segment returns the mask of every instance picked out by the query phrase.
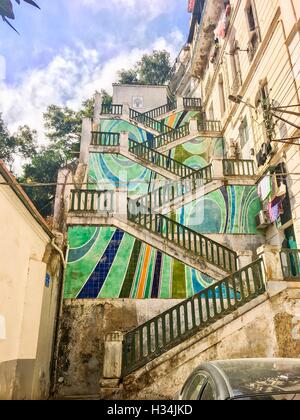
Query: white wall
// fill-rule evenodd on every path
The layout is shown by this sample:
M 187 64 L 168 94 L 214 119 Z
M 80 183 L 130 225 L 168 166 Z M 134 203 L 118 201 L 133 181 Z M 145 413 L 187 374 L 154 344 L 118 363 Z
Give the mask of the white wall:
M 142 113 L 161 106 L 167 104 L 167 96 L 168 90 L 167 86 L 158 86 L 136 85 L 119 85 L 115 84 L 113 87 L 113 103 L 119 105 L 123 104 L 128 104 L 132 108 Z M 140 98 L 142 106 L 138 108 L 134 106 L 134 98 Z

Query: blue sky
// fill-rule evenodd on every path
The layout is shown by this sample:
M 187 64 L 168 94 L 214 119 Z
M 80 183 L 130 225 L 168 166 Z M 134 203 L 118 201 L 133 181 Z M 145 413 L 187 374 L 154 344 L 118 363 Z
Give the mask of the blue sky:
M 37 129 L 42 137 L 42 113 L 49 104 L 67 105 L 77 108 L 82 100 L 92 95 L 94 91 L 102 88 L 110 90 L 119 69 L 131 67 L 139 59 L 143 53 L 162 48 L 168 49 L 174 59 L 186 40 L 189 24 L 189 16 L 187 12 L 187 0 L 36 0 L 41 7 L 40 11 L 24 3 L 19 6 L 14 1 L 16 18 L 13 23 L 22 36 L 19 36 L 6 25 L 0 22 L 0 110 L 9 126 L 13 131 L 18 125 L 26 123 Z

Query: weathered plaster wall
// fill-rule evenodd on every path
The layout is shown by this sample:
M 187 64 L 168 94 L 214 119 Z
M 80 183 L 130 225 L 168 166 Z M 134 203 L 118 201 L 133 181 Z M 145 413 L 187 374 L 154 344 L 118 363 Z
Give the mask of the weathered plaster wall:
M 0 399 L 31 399 L 48 397 L 50 385 L 50 363 L 52 352 L 55 319 L 57 304 L 57 291 L 60 268 L 60 260 L 55 257 L 48 260 L 47 246 L 51 240 L 10 188 L 2 185 L 0 189 L 0 268 L 0 315 L 1 319 L 0 344 Z M 49 283 L 46 283 L 46 273 L 48 273 Z
M 178 303 L 178 300 L 154 300 L 103 299 L 99 300 L 65 300 L 61 319 L 56 374 L 56 396 L 88 395 L 99 394 L 99 383 L 102 373 L 103 363 L 104 335 L 113 331 L 127 331 L 148 320 Z M 60 385 L 60 379 L 64 381 Z
M 300 309 L 300 298 L 299 285 L 297 289 L 280 293 L 268 300 L 264 297 L 259 298 L 240 310 L 236 314 L 218 322 L 171 351 L 126 378 L 124 382 L 124 389 L 114 396 L 128 399 L 172 399 L 178 392 L 192 371 L 200 364 L 205 361 L 244 358 L 270 357 L 299 358 L 300 354 L 300 346 L 299 323 L 295 325 L 295 320 L 299 319 Z M 107 390 L 102 393 L 102 397 L 109 395 L 112 399 L 115 394 L 106 394 Z
M 285 283 L 274 283 L 274 290 L 269 300 L 267 295 L 261 296 L 226 318 L 217 322 L 157 359 L 125 378 L 123 386 L 116 390 L 99 390 L 99 381 L 102 374 L 103 364 L 104 334 L 116 331 L 126 331 L 139 325 L 178 303 L 178 300 L 86 300 L 65 300 L 61 325 L 56 375 L 56 398 L 84 395 L 90 395 L 112 399 L 116 398 L 133 399 L 172 399 L 190 374 L 201 362 L 218 359 L 256 357 L 300 357 L 300 332 L 299 328 L 300 302 L 300 293 L 299 284 L 290 284 L 288 291 Z

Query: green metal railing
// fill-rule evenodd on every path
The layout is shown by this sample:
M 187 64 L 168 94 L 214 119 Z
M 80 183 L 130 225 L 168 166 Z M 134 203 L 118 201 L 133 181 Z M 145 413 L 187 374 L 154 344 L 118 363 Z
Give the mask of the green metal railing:
M 263 259 L 259 259 L 241 270 L 236 272 L 223 280 L 216 283 L 192 297 L 166 311 L 125 334 L 123 345 L 123 377 L 148 363 L 196 334 L 205 328 L 235 311 L 259 296 L 265 293 L 266 289 L 264 277 Z
M 154 149 L 167 145 L 175 141 L 190 135 L 189 124 L 185 124 L 175 129 L 174 129 L 168 132 L 162 134 L 153 138 L 153 140 L 149 140 L 143 144 Z
M 202 108 L 202 100 L 199 98 L 183 98 L 183 105 L 186 110 L 201 110 Z
M 178 198 L 182 198 L 188 194 L 194 192 L 199 188 L 213 181 L 212 172 L 212 165 L 209 165 L 197 171 L 196 171 L 184 178 L 179 181 L 172 181 L 166 182 L 163 186 L 156 189 L 143 196 L 139 197 L 138 199 L 134 200 L 137 207 L 141 206 L 150 210 L 150 212 L 154 211 L 161 206 L 170 205 Z
M 288 280 L 295 280 L 300 281 L 300 250 L 294 249 L 283 249 L 280 254 L 281 260 L 282 270 L 284 278 Z
M 175 110 L 177 107 L 177 102 L 176 100 L 172 102 L 170 102 L 167 104 L 156 108 L 144 113 L 143 115 L 144 115 L 153 119 L 154 119 L 170 112 Z
M 237 269 L 237 253 L 223 245 L 218 243 L 199 233 L 161 214 L 152 214 L 151 209 L 140 206 L 140 207 L 134 206 L 134 202 L 128 201 L 128 220 L 146 229 L 152 233 L 159 236 L 165 240 L 170 242 L 193 254 L 198 257 L 203 259 L 215 266 L 229 273 L 231 273 Z
M 129 152 L 135 155 L 142 160 L 146 161 L 149 164 L 153 164 L 170 172 L 177 175 L 181 178 L 188 176 L 195 172 L 193 169 L 171 158 L 152 149 L 148 147 L 143 143 L 139 143 L 133 140 L 129 139 Z
M 166 125 L 162 122 L 154 119 L 144 114 L 138 112 L 132 109 L 130 109 L 129 114 L 129 118 L 132 120 L 142 124 L 152 129 L 161 133 L 165 133 L 173 129 L 170 127 Z
M 92 134 L 92 138 L 91 145 L 96 146 L 119 146 L 120 144 L 120 135 L 119 133 L 99 132 L 93 131 Z
M 224 176 L 231 176 L 248 177 L 255 176 L 256 174 L 255 165 L 253 160 L 240 160 L 228 159 L 224 159 L 223 162 L 223 170 Z
M 118 115 L 118 116 L 122 115 L 123 111 L 123 106 L 121 105 L 117 105 L 113 104 L 111 105 L 107 105 L 103 104 L 101 110 L 101 114 L 104 115 Z
M 83 190 L 72 190 L 70 200 L 69 212 L 76 213 L 89 212 L 102 213 L 113 213 L 115 205 L 114 206 L 115 201 L 114 199 L 115 195 L 114 191 Z
M 220 121 L 210 120 L 200 120 L 198 124 L 198 131 L 201 132 L 212 132 L 221 133 L 222 129 L 221 123 Z

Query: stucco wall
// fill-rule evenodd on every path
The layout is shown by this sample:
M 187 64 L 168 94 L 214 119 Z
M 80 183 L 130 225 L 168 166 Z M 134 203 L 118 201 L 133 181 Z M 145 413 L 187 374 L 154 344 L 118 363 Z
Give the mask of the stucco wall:
M 56 258 L 46 261 L 46 249 L 51 239 L 34 219 L 13 191 L 7 186 L 1 185 L 0 190 L 0 268 L 0 314 L 1 318 L 0 345 L 0 398 L 7 399 L 25 399 L 45 397 L 49 391 L 50 381 L 50 362 L 53 342 L 54 322 L 56 311 L 59 262 Z M 48 288 L 45 281 L 47 271 L 52 276 Z
M 161 106 L 167 104 L 167 86 L 156 86 L 134 85 L 119 85 L 115 84 L 117 85 L 113 85 L 113 104 L 128 104 L 132 108 L 142 113 Z M 142 98 L 143 100 L 143 106 L 140 108 L 134 108 L 133 98 L 137 97 Z
M 103 365 L 104 335 L 113 331 L 127 331 L 148 320 L 181 301 L 175 300 L 151 300 L 107 299 L 91 300 L 65 300 L 60 325 L 59 341 L 56 368 L 56 379 L 55 384 L 57 397 L 77 395 L 88 395 L 99 394 L 99 383 L 102 373 Z

